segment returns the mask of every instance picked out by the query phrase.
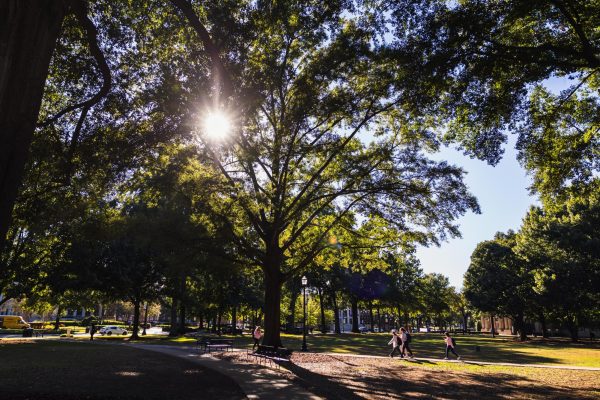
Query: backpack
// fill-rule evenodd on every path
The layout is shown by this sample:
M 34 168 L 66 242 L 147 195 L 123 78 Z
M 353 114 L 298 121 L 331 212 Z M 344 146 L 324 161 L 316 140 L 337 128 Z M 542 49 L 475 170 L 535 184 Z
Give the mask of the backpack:
M 456 342 L 454 338 L 452 336 L 451 341 L 454 348 L 456 346 Z
M 411 343 L 412 338 L 410 333 L 407 332 L 406 335 L 406 341 L 407 343 Z

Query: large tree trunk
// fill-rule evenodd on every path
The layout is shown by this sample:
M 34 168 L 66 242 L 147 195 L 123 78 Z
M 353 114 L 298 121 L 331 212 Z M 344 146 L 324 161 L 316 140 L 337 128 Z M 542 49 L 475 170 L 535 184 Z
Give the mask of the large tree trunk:
M 217 318 L 217 313 L 214 313 L 212 318 L 212 322 L 211 333 L 217 333 L 217 327 L 218 323 Z
M 232 334 L 235 335 L 236 335 L 237 331 L 237 307 L 235 304 L 232 308 Z
M 60 328 L 60 317 L 62 310 L 62 309 L 59 305 L 57 308 L 57 312 L 55 322 L 55 326 L 54 330 L 58 331 Z
M 493 339 L 495 336 L 494 316 L 495 315 L 492 315 L 494 314 L 490 315 L 490 319 L 491 333 Z
M 337 335 L 341 333 L 340 325 L 339 308 L 337 302 L 336 293 L 332 289 L 331 296 L 334 314 L 334 331 Z
M 41 103 L 45 81 L 48 74 L 49 65 L 67 8 L 67 2 L 63 0 L 2 0 L 0 6 L 0 194 L 0 252 L 3 247 L 10 222 L 13 205 L 21 182 L 30 144 L 33 136 Z
M 293 329 L 294 328 L 296 324 L 295 317 L 295 312 L 296 304 L 299 292 L 298 292 L 296 287 L 291 285 L 290 288 L 290 296 L 289 313 L 287 319 L 288 327 L 292 328 Z
M 139 328 L 140 316 L 140 304 L 141 302 L 139 298 L 135 298 L 133 302 L 134 306 L 134 314 L 133 321 L 132 334 L 129 340 L 134 340 L 139 339 L 138 332 Z
M 220 336 L 222 333 L 222 308 L 220 304 L 218 307 L 217 314 L 216 334 Z
M 177 336 L 178 325 L 177 322 L 177 303 L 178 305 L 177 299 L 173 298 L 172 301 L 170 313 L 170 325 L 169 336 Z
M 369 307 L 370 325 L 371 330 L 373 333 L 374 329 L 374 320 L 373 309 L 373 305 L 372 301 L 369 301 L 368 305 Z
M 377 320 L 378 332 L 382 332 L 381 320 L 380 305 L 378 304 L 376 309 L 377 315 Z
M 352 320 L 352 327 L 351 331 L 354 333 L 360 333 L 359 328 L 359 324 L 358 319 L 359 321 L 358 314 L 358 301 L 356 297 L 352 297 L 351 300 Z
M 325 317 L 325 309 L 323 291 L 319 286 L 318 291 L 319 301 L 320 305 L 321 323 L 321 332 L 326 334 L 327 330 L 327 329 Z
M 548 333 L 546 323 L 546 319 L 544 313 L 540 313 L 539 318 L 541 324 L 542 330 L 542 336 L 543 338 L 547 338 L 548 337 Z
M 576 323 L 574 318 L 570 317 L 569 317 L 566 324 L 570 334 L 571 339 L 574 343 L 578 341 L 578 327 Z
M 281 272 L 281 268 L 284 261 L 283 252 L 279 247 L 279 237 L 274 235 L 267 243 L 265 257 L 263 262 L 263 266 L 265 289 L 264 316 L 264 324 L 265 330 L 262 344 L 277 347 L 282 347 L 280 332 L 281 324 L 281 296 L 282 286 L 284 282 L 284 276 Z
M 527 340 L 527 336 L 525 330 L 524 316 L 522 314 L 518 314 L 518 315 L 513 316 L 513 322 L 515 329 L 517 332 L 519 336 L 519 340 L 521 341 L 525 341 Z
M 265 270 L 265 300 L 264 319 L 265 331 L 263 341 L 263 345 L 278 347 L 282 347 L 282 344 L 280 336 L 280 308 L 282 281 L 281 273 L 279 271 L 279 265 L 276 270 L 272 267 L 267 267 Z
M 179 305 L 179 323 L 178 332 L 182 335 L 186 333 L 186 310 L 183 301 L 181 301 Z

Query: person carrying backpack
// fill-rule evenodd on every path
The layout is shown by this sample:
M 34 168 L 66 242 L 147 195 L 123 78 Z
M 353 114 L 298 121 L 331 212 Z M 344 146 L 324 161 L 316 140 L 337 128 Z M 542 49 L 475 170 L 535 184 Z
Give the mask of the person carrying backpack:
M 456 345 L 456 341 L 451 337 L 449 332 L 445 332 L 445 336 L 444 341 L 445 339 L 446 347 L 445 360 L 448 360 L 448 353 L 449 351 L 453 353 L 457 358 L 458 361 L 462 358 L 456 353 L 455 349 Z
M 390 341 L 389 340 L 388 345 L 392 345 L 393 348 L 391 353 L 389 355 L 392 359 L 397 349 L 400 354 L 401 358 L 403 358 L 403 356 L 402 352 L 400 348 L 401 340 L 400 336 L 397 333 L 396 329 L 392 329 L 391 334 L 392 332 L 392 337 Z
M 408 352 L 410 359 L 414 358 L 411 350 L 409 346 L 409 344 L 411 341 L 411 336 L 404 327 L 402 327 L 400 336 L 402 343 L 401 351 L 401 355 L 404 356 Z

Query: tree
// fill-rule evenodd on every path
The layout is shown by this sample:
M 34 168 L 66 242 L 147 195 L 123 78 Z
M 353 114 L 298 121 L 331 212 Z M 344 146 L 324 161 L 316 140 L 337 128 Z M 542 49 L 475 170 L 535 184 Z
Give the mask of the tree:
M 517 234 L 510 230 L 507 234 L 497 233 L 494 240 L 479 243 L 471 257 L 471 262 L 464 278 L 464 295 L 471 304 L 481 311 L 491 313 L 491 318 L 495 315 L 509 316 L 513 321 L 514 327 L 518 332 L 522 341 L 526 339 L 525 325 L 524 321 L 528 310 L 528 306 L 533 297 L 533 278 L 528 263 L 515 252 Z
M 548 315 L 568 328 L 574 341 L 578 340 L 578 326 L 585 322 L 589 323 L 598 317 L 597 311 L 600 307 L 600 298 L 597 290 L 600 285 L 599 245 L 600 237 L 598 230 L 600 219 L 598 195 L 598 181 L 593 186 L 590 197 L 574 194 L 564 203 L 557 203 L 544 209 L 537 207 L 532 208 L 525 219 L 518 239 L 517 252 L 534 266 L 532 286 L 537 296 L 536 303 L 539 307 L 543 307 Z
M 229 74 L 236 90 L 233 103 L 228 105 L 230 112 L 237 111 L 233 138 L 221 144 L 205 142 L 204 149 L 229 184 L 229 190 L 223 193 L 223 219 L 233 206 L 240 210 L 235 215 L 244 218 L 229 224 L 244 255 L 263 269 L 265 282 L 265 344 L 281 346 L 279 333 L 281 285 L 305 268 L 320 251 L 327 247 L 326 238 L 339 221 L 350 212 L 377 215 L 406 232 L 406 236 L 424 243 L 459 234 L 450 221 L 467 210 L 477 210 L 476 202 L 461 183 L 461 171 L 444 163 L 429 162 L 419 150 L 434 145 L 420 128 L 411 124 L 401 106 L 410 101 L 399 84 L 410 72 L 386 56 L 387 48 L 373 44 L 376 33 L 358 14 L 350 14 L 343 4 L 320 5 L 308 8 L 296 3 L 269 5 L 260 3 L 246 11 L 252 15 L 244 29 L 256 33 L 243 52 L 243 64 L 230 67 Z M 378 139 L 366 144 L 357 139 L 372 128 Z M 232 228 L 240 224 L 251 228 L 241 235 Z M 297 261 L 292 265 L 286 261 L 292 256 Z
M 546 197 L 557 196 L 568 184 L 586 185 L 599 169 L 598 157 L 599 131 L 600 48 L 596 30 L 600 22 L 600 4 L 595 1 L 563 0 L 539 1 L 465 1 L 461 2 L 406 0 L 390 3 L 391 13 L 396 22 L 395 36 L 400 39 L 399 54 L 410 57 L 416 74 L 422 78 L 415 82 L 415 92 L 432 91 L 438 100 L 420 105 L 438 111 L 445 139 L 456 143 L 469 154 L 495 165 L 501 157 L 507 131 L 518 132 L 519 159 L 534 178 L 533 189 Z M 548 79 L 558 77 L 571 80 L 573 84 L 556 96 L 548 92 Z
M 78 178 L 77 160 L 97 157 L 93 146 L 81 146 L 86 142 L 129 143 L 131 158 L 137 157 L 138 133 L 159 140 L 188 137 L 202 113 L 196 106 L 201 98 L 238 113 L 236 139 L 224 144 L 206 143 L 200 148 L 226 181 L 214 194 L 213 214 L 229 228 L 234 251 L 262 269 L 265 279 L 265 342 L 279 346 L 279 307 L 282 283 L 306 267 L 325 246 L 323 240 L 348 212 L 378 215 L 405 232 L 405 239 L 428 243 L 459 234 L 451 220 L 478 205 L 462 183 L 461 169 L 427 160 L 422 152 L 438 147 L 424 119 L 411 119 L 413 96 L 401 86 L 413 72 L 405 63 L 398 63 L 372 22 L 369 4 L 359 11 L 344 2 L 314 6 L 294 3 L 276 4 L 245 2 L 195 7 L 186 1 L 172 1 L 173 6 L 104 2 L 89 4 L 96 27 L 90 26 L 86 11 L 65 19 L 65 36 L 53 58 L 41 118 L 44 131 L 58 137 L 58 147 L 65 164 L 63 186 Z M 203 48 L 189 39 L 190 27 L 197 33 Z M 167 33 L 171 32 L 181 46 L 173 46 Z M 113 166 L 111 152 L 100 153 Z M 124 46 L 124 41 L 134 38 L 136 45 Z M 372 139 L 360 141 L 368 132 Z M 176 18 L 176 9 L 186 18 Z M 298 262 L 285 262 L 292 257 Z
M 443 326 L 443 314 L 450 310 L 451 297 L 453 290 L 449 283 L 449 279 L 441 274 L 437 273 L 430 273 L 423 276 L 421 280 L 421 296 L 423 310 L 427 316 L 435 318 L 437 324 L 441 329 Z

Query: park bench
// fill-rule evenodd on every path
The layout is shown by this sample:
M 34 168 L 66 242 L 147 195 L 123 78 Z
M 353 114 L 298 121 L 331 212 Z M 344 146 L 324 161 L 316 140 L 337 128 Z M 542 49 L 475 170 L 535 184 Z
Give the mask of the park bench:
M 216 338 L 210 337 L 200 337 L 196 342 L 199 349 L 204 352 L 219 351 L 226 351 L 233 350 L 233 340 L 231 339 Z
M 265 365 L 268 360 L 271 366 L 274 361 L 279 368 L 281 362 L 289 362 L 292 352 L 290 349 L 271 346 L 262 345 L 258 345 L 257 350 L 248 350 L 247 357 L 254 357 L 260 364 L 264 359 Z

